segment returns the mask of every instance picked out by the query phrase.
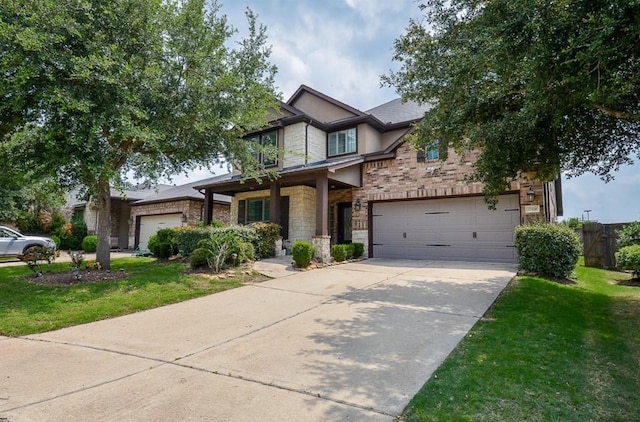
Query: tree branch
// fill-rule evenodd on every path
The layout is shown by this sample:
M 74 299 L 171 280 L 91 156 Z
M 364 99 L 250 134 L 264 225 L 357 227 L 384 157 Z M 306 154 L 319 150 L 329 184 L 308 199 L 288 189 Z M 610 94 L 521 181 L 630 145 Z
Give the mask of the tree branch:
M 640 121 L 640 114 L 630 113 L 611 109 L 601 104 L 596 103 L 592 103 L 595 108 L 606 115 L 617 119 L 621 119 L 635 121 Z

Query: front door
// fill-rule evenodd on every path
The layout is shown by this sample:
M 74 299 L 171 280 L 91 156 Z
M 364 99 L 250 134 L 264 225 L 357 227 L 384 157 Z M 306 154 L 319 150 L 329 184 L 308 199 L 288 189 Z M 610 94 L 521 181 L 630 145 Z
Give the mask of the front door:
M 352 203 L 339 203 L 338 206 L 338 240 L 337 238 L 339 244 L 350 243 L 352 242 Z

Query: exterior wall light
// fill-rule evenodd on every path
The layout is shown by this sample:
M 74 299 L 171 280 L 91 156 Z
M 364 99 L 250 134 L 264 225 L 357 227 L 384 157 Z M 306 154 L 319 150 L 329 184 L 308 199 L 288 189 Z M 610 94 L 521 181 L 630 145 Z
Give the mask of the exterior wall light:
M 535 191 L 534 191 L 532 186 L 529 186 L 529 188 L 526 194 L 527 200 L 529 202 L 533 202 L 535 198 Z
M 181 221 L 182 223 L 186 223 L 187 221 L 187 215 L 183 212 L 181 216 Z
M 362 205 L 359 198 L 357 199 L 356 200 L 355 205 L 355 209 L 356 211 L 360 211 L 362 206 Z

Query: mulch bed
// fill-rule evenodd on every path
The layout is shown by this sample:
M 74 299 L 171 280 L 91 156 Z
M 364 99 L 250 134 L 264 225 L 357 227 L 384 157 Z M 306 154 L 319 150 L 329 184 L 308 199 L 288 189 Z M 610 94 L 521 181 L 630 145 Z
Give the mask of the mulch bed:
M 632 279 L 621 281 L 617 283 L 618 285 L 636 287 L 640 287 L 640 278 L 632 278 Z
M 124 271 L 118 270 L 114 271 L 90 269 L 80 269 L 77 274 L 70 271 L 53 273 L 54 272 L 47 272 L 40 274 L 35 274 L 25 277 L 26 282 L 38 285 L 57 286 L 68 286 L 73 285 L 97 283 L 124 280 L 128 278 L 129 274 Z

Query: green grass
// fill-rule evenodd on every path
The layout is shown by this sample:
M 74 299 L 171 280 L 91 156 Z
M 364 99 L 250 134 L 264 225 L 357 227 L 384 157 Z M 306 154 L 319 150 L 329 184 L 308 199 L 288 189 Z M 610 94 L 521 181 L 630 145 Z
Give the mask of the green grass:
M 639 420 L 640 410 L 640 287 L 623 286 L 630 277 L 626 274 L 584 267 L 580 263 L 575 272 L 579 282 L 572 285 L 564 285 L 533 277 L 520 277 L 510 284 L 487 314 L 472 330 L 408 405 L 404 415 L 407 421 L 619 421 Z
M 24 277 L 33 273 L 26 266 L 0 267 L 0 335 L 9 336 L 19 336 L 47 331 L 131 313 L 210 294 L 240 286 L 243 282 L 256 276 L 244 275 L 238 271 L 235 277 L 219 280 L 208 278 L 202 275 L 185 273 L 185 263 L 157 263 L 155 259 L 147 258 L 121 258 L 112 260 L 112 269 L 124 268 L 130 275 L 127 280 L 71 286 L 47 286 L 35 285 L 24 281 Z M 71 263 L 54 264 L 54 271 L 70 271 Z

